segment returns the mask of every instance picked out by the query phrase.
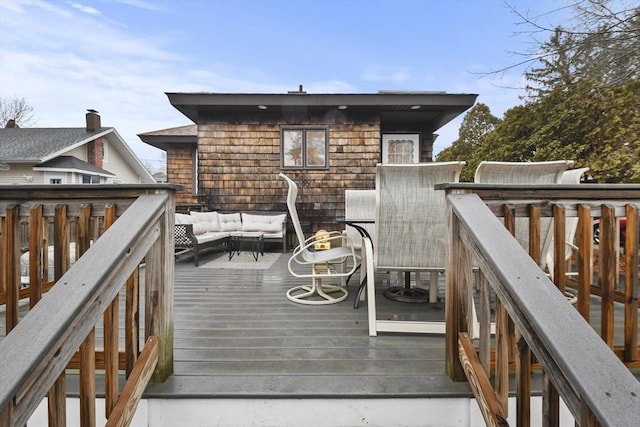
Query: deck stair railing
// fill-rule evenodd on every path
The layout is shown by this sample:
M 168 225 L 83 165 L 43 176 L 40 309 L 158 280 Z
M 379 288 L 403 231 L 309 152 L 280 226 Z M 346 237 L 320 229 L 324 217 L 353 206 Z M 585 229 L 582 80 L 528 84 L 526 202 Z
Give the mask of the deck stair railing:
M 5 336 L 0 343 L 0 425 L 25 425 L 44 397 L 48 397 L 48 425 L 66 425 L 67 369 L 76 369 L 78 374 L 81 426 L 93 426 L 96 419 L 96 379 L 96 370 L 104 371 L 105 385 L 104 394 L 107 425 L 128 425 L 148 381 L 163 381 L 173 372 L 173 229 L 176 186 L 155 185 L 114 185 L 22 186 L 0 187 L 0 305 L 5 311 Z M 20 270 L 21 244 L 21 224 L 28 221 L 28 273 L 25 277 Z M 96 331 L 101 324 L 104 343 L 96 344 Z M 119 337 L 120 319 L 124 319 L 124 337 Z M 140 306 L 144 307 L 144 324 L 140 320 Z M 120 390 L 120 373 L 127 379 Z M 119 315 L 120 307 L 124 307 L 124 315 Z M 48 232 L 52 221 L 53 236 Z
M 541 375 L 542 425 L 555 426 L 559 424 L 560 397 L 580 426 L 612 425 L 636 425 L 640 419 L 640 383 L 631 371 L 639 367 L 638 330 L 638 242 L 640 238 L 640 185 L 572 185 L 514 186 L 483 184 L 446 184 L 438 187 L 447 191 L 451 211 L 446 303 L 446 370 L 453 380 L 469 380 L 487 425 L 507 425 L 509 395 L 515 394 L 517 426 L 529 426 L 531 419 L 532 371 Z M 579 218 L 575 244 L 579 251 L 572 261 L 577 266 L 577 277 L 569 280 L 564 262 L 557 262 L 551 278 L 541 267 L 540 240 L 540 217 L 553 217 L 554 249 L 555 259 L 565 259 L 564 241 L 566 218 Z M 529 254 L 513 237 L 516 217 L 529 217 Z M 599 218 L 600 229 L 597 266 L 593 261 L 592 227 L 594 218 Z M 478 304 L 479 339 L 475 342 L 469 337 L 474 324 L 471 306 Z M 626 238 L 619 246 L 619 220 L 626 217 Z M 578 303 L 572 305 L 564 292 L 570 286 L 577 292 Z M 600 317 L 599 325 L 590 325 L 588 321 L 594 310 Z M 614 313 L 622 313 L 623 318 L 614 324 Z M 510 390 L 510 374 L 516 386 Z M 474 275 L 480 277 L 474 288 Z

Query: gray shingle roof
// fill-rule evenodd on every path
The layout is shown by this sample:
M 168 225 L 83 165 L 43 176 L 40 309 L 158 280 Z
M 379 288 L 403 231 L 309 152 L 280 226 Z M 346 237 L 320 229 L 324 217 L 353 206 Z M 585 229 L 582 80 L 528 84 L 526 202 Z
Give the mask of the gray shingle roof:
M 60 156 L 37 165 L 34 168 L 53 168 L 72 169 L 95 174 L 114 176 L 114 174 L 89 163 L 83 161 L 73 156 Z
M 96 131 L 89 132 L 84 128 L 0 128 L 0 158 L 6 162 L 17 161 L 41 161 L 52 155 L 84 141 L 92 139 L 97 135 L 113 128 L 102 127 Z

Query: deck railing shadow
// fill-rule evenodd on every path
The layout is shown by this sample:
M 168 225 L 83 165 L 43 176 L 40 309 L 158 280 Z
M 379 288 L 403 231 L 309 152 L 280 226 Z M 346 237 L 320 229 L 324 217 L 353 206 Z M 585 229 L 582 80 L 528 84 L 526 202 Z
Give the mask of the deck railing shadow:
M 49 425 L 67 425 L 65 369 L 78 369 L 80 384 L 80 420 L 82 425 L 94 425 L 96 418 L 96 395 L 104 394 L 107 425 L 128 425 L 148 381 L 165 381 L 173 370 L 173 252 L 174 194 L 177 187 L 169 185 L 65 185 L 61 186 L 22 186 L 0 187 L 1 262 L 0 301 L 6 312 L 5 335 L 0 344 L 0 425 L 25 425 L 43 398 L 48 397 Z M 29 244 L 27 285 L 20 271 L 21 241 L 21 225 L 26 219 L 28 223 Z M 119 295 L 125 295 L 124 349 L 119 348 Z M 144 271 L 144 331 L 140 321 L 140 271 Z M 96 390 L 96 373 L 104 371 L 105 389 L 103 393 Z M 104 342 L 97 345 L 95 327 L 102 318 Z M 127 380 L 120 390 L 119 371 L 125 372 Z M 70 248 L 74 248 L 76 261 L 71 265 Z M 53 254 L 53 266 L 48 266 L 50 250 Z M 53 221 L 53 237 L 48 231 Z M 30 302 L 27 309 L 20 301 Z
M 508 397 L 515 393 L 517 426 L 530 425 L 532 371 L 542 371 L 542 418 L 544 425 L 559 425 L 559 397 L 563 400 L 579 425 L 634 425 L 640 417 L 640 384 L 628 368 L 638 368 L 639 355 L 638 342 L 638 258 L 640 185 L 571 185 L 515 186 L 480 184 L 446 184 L 438 187 L 447 191 L 450 213 L 449 261 L 446 276 L 446 370 L 452 380 L 469 380 L 487 425 L 505 425 L 509 410 Z M 580 249 L 573 261 L 577 267 L 577 278 L 568 282 L 565 262 L 557 262 L 551 278 L 541 267 L 544 254 L 540 254 L 540 217 L 552 217 L 554 222 L 554 257 L 565 260 L 564 242 L 566 218 L 579 218 L 575 245 Z M 529 217 L 529 253 L 513 238 L 516 217 Z M 589 300 L 595 294 L 601 302 L 600 336 L 589 323 Z M 621 345 L 614 345 L 614 304 L 624 304 L 624 314 Z M 600 219 L 599 263 L 594 269 L 592 227 L 595 217 Z M 470 337 L 474 322 L 470 306 L 479 303 L 479 339 L 474 342 Z M 619 251 L 617 219 L 627 217 L 626 240 Z M 564 292 L 569 285 L 577 291 L 578 303 L 572 306 Z M 509 390 L 509 378 L 514 371 L 515 389 Z M 473 277 L 478 270 L 480 279 L 474 289 Z M 624 263 L 617 262 L 621 252 Z M 619 265 L 624 265 L 624 272 L 620 274 Z

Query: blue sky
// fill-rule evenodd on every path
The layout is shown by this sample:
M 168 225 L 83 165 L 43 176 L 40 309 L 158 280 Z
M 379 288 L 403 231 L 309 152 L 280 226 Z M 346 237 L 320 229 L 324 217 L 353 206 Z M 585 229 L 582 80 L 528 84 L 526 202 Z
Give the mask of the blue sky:
M 329 0 L 86 0 L 82 1 L 0 0 L 0 97 L 4 99 L 24 98 L 34 109 L 38 127 L 83 127 L 85 110 L 92 107 L 100 112 L 103 126 L 115 127 L 131 148 L 147 165 L 160 166 L 163 152 L 141 142 L 136 134 L 191 123 L 169 103 L 164 92 L 286 93 L 302 84 L 308 93 L 373 93 L 383 90 L 439 91 L 479 94 L 478 101 L 487 104 L 494 115 L 501 117 L 505 110 L 521 103 L 522 68 L 488 76 L 483 74 L 520 62 L 518 54 L 531 50 L 532 35 L 511 8 L 524 15 L 557 25 L 562 12 L 549 13 L 566 5 L 555 0 Z M 450 145 L 457 137 L 462 116 L 438 131 L 435 152 Z

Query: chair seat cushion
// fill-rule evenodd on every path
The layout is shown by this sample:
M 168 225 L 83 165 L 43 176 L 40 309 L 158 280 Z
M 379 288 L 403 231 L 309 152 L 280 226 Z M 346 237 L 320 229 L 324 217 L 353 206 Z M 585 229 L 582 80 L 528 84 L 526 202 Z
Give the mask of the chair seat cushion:
M 227 238 L 231 234 L 228 232 L 205 232 L 205 233 L 197 235 L 196 236 L 197 239 L 199 244 L 206 243 Z

